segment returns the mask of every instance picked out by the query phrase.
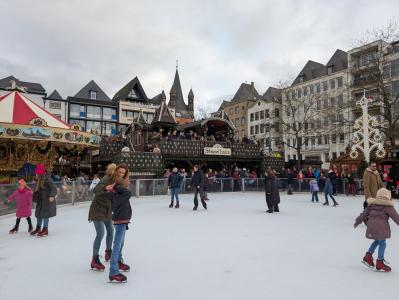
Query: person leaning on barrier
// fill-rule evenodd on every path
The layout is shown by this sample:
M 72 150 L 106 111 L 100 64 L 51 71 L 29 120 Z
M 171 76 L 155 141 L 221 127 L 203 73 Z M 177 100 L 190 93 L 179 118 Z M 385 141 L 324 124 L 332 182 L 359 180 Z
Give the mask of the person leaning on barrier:
M 365 200 L 363 204 L 364 209 L 368 206 L 367 201 L 367 199 L 371 198 L 375 198 L 378 190 L 384 186 L 379 173 L 377 169 L 377 164 L 374 162 L 370 162 L 369 166 L 368 167 L 364 172 L 363 178 L 364 182 L 364 190 Z

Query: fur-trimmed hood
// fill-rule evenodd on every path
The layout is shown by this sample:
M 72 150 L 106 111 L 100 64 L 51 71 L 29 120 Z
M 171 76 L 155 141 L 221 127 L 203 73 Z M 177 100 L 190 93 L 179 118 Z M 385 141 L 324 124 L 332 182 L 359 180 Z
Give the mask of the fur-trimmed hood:
M 374 198 L 368 198 L 367 201 L 368 205 L 373 205 L 390 206 L 394 207 L 393 201 L 387 198 L 383 197 L 378 197 Z
M 369 167 L 365 170 L 377 176 L 380 176 L 379 172 L 378 171 L 378 170 L 373 171 L 373 169 L 372 171 Z

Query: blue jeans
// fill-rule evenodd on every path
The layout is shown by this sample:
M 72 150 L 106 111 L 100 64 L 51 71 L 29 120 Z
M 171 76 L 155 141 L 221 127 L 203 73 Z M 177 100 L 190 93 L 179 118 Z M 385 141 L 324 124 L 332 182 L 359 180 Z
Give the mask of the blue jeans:
M 386 247 L 386 240 L 374 240 L 374 241 L 370 246 L 369 250 L 367 251 L 369 252 L 372 254 L 373 254 L 378 246 L 379 246 L 378 253 L 378 260 L 384 260 L 384 255 Z
M 42 225 L 43 222 L 43 227 L 48 227 L 49 222 L 49 218 L 37 218 L 37 227 L 41 227 Z
M 176 198 L 176 202 L 179 203 L 179 194 L 178 196 L 180 189 L 178 188 L 173 188 L 169 189 L 171 190 L 171 201 L 172 205 L 175 197 Z
M 335 204 L 337 203 L 335 199 L 331 193 L 325 193 L 325 202 L 328 204 L 329 203 L 328 198 L 329 195 L 333 201 L 334 205 Z
M 93 221 L 94 226 L 96 231 L 96 236 L 93 245 L 93 256 L 95 256 L 99 255 L 99 251 L 101 244 L 101 242 L 104 236 L 104 225 L 105 227 L 107 232 L 106 239 L 106 250 L 110 250 L 112 248 L 112 244 L 114 232 L 113 227 L 112 221 Z
M 126 228 L 127 224 L 116 224 L 114 225 L 115 229 L 115 232 L 114 241 L 111 258 L 110 261 L 110 271 L 109 276 L 113 276 L 119 273 L 119 266 L 118 262 L 122 261 L 122 250 L 124 243 Z
M 312 194 L 312 202 L 316 201 L 319 202 L 318 193 L 317 191 L 313 191 Z

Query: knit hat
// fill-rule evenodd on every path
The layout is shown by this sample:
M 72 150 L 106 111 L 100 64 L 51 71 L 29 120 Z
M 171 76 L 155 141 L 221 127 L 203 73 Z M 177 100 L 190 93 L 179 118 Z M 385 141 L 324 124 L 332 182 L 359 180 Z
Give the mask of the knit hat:
M 381 199 L 387 200 L 391 200 L 391 192 L 387 189 L 385 188 L 381 188 L 377 191 L 376 198 Z
M 45 175 L 45 166 L 43 164 L 39 164 L 36 166 L 35 173 L 37 175 Z

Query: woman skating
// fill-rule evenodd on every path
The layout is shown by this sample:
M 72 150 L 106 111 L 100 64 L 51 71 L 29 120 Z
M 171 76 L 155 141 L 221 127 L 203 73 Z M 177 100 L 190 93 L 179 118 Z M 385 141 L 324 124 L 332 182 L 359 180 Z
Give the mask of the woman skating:
M 280 203 L 280 199 L 278 187 L 278 183 L 275 175 L 272 169 L 270 167 L 267 171 L 267 175 L 265 178 L 265 185 L 266 201 L 268 209 L 267 211 L 268 213 L 279 212 L 279 208 L 278 204 Z
M 333 186 L 332 181 L 330 177 L 327 177 L 325 180 L 324 189 L 323 191 L 325 195 L 325 202 L 322 204 L 327 206 L 329 205 L 328 196 L 330 196 L 334 204 L 334 208 L 336 206 L 338 206 L 338 204 L 333 196 Z

